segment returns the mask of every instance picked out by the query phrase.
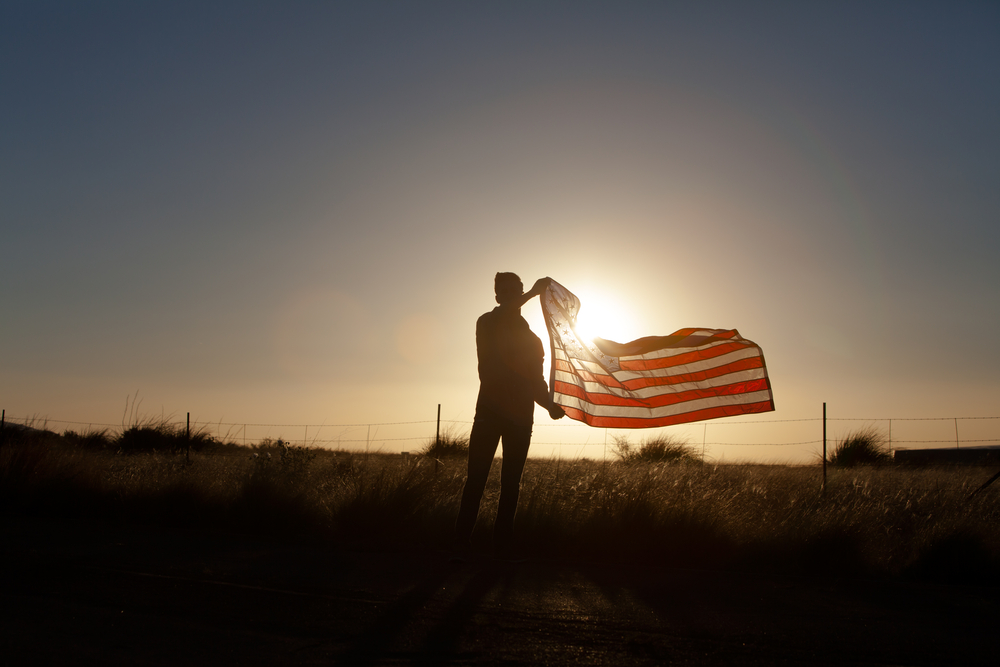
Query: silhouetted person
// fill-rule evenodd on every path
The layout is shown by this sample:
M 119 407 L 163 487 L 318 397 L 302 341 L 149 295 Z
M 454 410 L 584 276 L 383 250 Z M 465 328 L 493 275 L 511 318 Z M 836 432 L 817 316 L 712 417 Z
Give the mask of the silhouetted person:
M 551 279 L 539 279 L 528 293 L 524 293 L 521 279 L 513 273 L 496 273 L 495 292 L 498 306 L 478 319 L 476 329 L 478 368 L 481 382 L 469 447 L 468 473 L 456 526 L 458 549 L 467 550 L 497 446 L 502 438 L 503 456 L 501 472 L 501 491 L 493 534 L 494 550 L 501 555 L 508 552 L 512 542 L 514 521 L 522 474 L 530 443 L 535 403 L 547 409 L 554 420 L 566 415 L 561 407 L 552 402 L 543 374 L 544 347 L 520 314 L 520 307 L 528 300 L 542 293 Z

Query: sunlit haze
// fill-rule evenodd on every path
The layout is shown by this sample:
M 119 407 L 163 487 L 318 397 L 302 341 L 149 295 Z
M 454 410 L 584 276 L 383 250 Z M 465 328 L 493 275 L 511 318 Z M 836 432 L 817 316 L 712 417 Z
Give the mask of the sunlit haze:
M 0 223 L 4 248 L 0 271 L 0 404 L 8 418 L 48 418 L 56 430 L 122 422 L 127 397 L 137 397 L 140 413 L 233 425 L 262 424 L 255 433 L 399 451 L 416 448 L 434 434 L 438 403 L 447 427 L 468 430 L 478 393 L 474 322 L 494 306 L 493 275 L 515 271 L 527 286 L 548 275 L 578 295 L 588 333 L 621 342 L 690 327 L 734 329 L 763 348 L 777 411 L 664 429 L 700 445 L 713 460 L 815 461 L 821 430 L 819 419 L 824 401 L 833 421 L 830 437 L 873 420 L 942 417 L 940 422 L 891 422 L 894 439 L 1000 441 L 1000 420 L 954 421 L 957 417 L 1000 417 L 1000 297 L 1000 6 L 993 3 L 16 3 L 0 7 L 0 120 Z M 598 458 L 616 433 L 551 419 L 537 410 L 533 455 Z M 538 300 L 521 310 L 550 354 Z

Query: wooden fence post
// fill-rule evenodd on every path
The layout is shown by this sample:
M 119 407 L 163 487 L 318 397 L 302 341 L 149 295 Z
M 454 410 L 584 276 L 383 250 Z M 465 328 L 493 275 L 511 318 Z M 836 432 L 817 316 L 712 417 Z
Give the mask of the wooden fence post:
M 822 493 L 825 494 L 827 482 L 827 435 L 826 402 L 823 402 L 823 449 L 822 454 L 823 458 L 822 465 Z

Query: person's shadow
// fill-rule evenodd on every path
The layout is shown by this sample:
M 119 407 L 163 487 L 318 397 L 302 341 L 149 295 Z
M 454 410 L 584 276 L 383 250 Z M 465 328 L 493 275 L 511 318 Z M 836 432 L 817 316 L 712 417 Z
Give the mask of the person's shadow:
M 477 566 L 478 570 L 464 584 L 460 564 L 444 563 L 437 567 L 408 593 L 394 602 L 352 642 L 350 646 L 339 656 L 338 663 L 346 665 L 363 665 L 380 664 L 398 650 L 399 641 L 410 625 L 419 620 L 419 616 L 441 590 L 462 585 L 461 591 L 449 604 L 440 620 L 433 624 L 423 641 L 407 658 L 415 663 L 442 664 L 464 658 L 456 652 L 460 640 L 470 625 L 471 620 L 483 602 L 512 573 L 512 565 L 502 561 L 487 561 Z

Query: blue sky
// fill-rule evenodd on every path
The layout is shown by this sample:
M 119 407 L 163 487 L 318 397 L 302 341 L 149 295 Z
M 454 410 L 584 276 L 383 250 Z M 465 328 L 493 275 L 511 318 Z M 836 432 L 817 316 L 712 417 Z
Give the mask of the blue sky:
M 118 423 L 125 397 L 139 390 L 145 409 L 214 421 L 325 424 L 433 419 L 438 402 L 446 419 L 472 420 L 476 389 L 474 321 L 493 305 L 492 276 L 498 270 L 519 272 L 526 283 L 547 274 L 577 293 L 610 339 L 666 334 L 685 326 L 735 328 L 764 348 L 779 410 L 768 419 L 816 417 L 824 400 L 841 417 L 944 417 L 998 415 L 1000 355 L 996 349 L 1000 276 L 1000 10 L 994 3 L 614 3 L 15 3 L 0 8 L 0 218 L 5 248 L 0 273 L 0 400 L 8 415 Z M 760 457 L 802 459 L 808 450 L 754 450 Z M 541 317 L 531 303 L 523 311 L 540 335 Z

